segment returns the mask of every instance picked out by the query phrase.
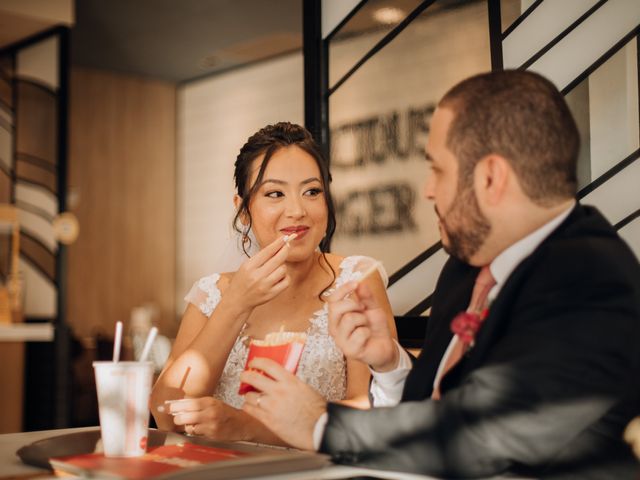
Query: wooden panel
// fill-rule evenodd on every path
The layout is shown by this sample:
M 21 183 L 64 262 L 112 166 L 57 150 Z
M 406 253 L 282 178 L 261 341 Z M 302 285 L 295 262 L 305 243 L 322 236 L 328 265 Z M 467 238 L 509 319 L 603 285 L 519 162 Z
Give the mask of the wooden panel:
M 0 166 L 0 203 L 10 203 L 11 198 L 12 182 L 10 175 L 6 172 Z
M 77 198 L 77 206 L 70 208 L 79 218 L 80 236 L 68 249 L 68 320 L 77 334 L 86 337 L 100 330 L 110 335 L 117 320 L 128 320 L 132 308 L 151 301 L 160 307 L 160 330 L 173 335 L 175 328 L 175 85 L 88 69 L 73 69 L 71 74 L 69 187 Z
M 23 393 L 24 353 L 24 343 L 20 342 L 2 342 L 0 345 L 0 365 L 7 366 L 11 368 L 0 368 L 0 385 L 3 385 L 3 392 L 0 396 L 0 433 L 12 433 L 22 431 Z M 6 387 L 11 385 L 11 389 Z
M 20 242 L 20 251 L 22 255 L 29 259 L 32 264 L 52 282 L 55 282 L 55 271 L 56 273 L 55 257 L 53 253 L 42 243 L 38 240 L 25 232 L 22 232 Z
M 57 177 L 55 173 L 51 171 L 33 163 L 25 161 L 23 157 L 20 154 L 16 155 L 17 160 L 16 165 L 16 172 L 17 180 L 26 182 L 32 185 L 37 185 L 44 188 L 55 195 L 57 190 Z
M 7 109 L 11 109 L 13 104 L 11 83 L 9 78 L 7 78 L 0 74 L 0 105 Z

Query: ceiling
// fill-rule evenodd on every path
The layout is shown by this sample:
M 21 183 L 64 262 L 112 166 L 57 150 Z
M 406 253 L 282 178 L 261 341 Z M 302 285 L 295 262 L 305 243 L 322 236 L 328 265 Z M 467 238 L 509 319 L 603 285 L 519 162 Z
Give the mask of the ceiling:
M 71 31 L 71 64 L 78 66 L 90 67 L 139 75 L 174 82 L 184 82 L 283 54 L 300 50 L 302 46 L 302 0 L 57 0 L 57 4 L 66 5 L 71 19 L 75 2 L 75 24 Z M 388 31 L 424 0 L 368 0 L 334 39 L 338 40 L 372 30 Z M 31 17 L 11 15 L 0 8 L 0 46 L 30 34 L 50 27 L 32 13 Z M 479 0 L 440 0 L 427 10 L 432 12 Z M 375 14 L 394 9 L 396 18 L 389 21 L 377 19 Z
M 76 0 L 76 22 L 71 35 L 71 62 L 75 65 L 125 72 L 176 82 L 182 82 L 302 48 L 302 0 Z

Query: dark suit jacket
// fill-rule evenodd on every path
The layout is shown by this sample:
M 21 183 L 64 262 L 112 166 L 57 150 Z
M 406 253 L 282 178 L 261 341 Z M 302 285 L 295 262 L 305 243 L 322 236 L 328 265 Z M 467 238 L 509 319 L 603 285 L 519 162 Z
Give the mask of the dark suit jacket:
M 359 411 L 330 403 L 329 418 L 320 450 L 332 454 L 337 462 L 449 477 L 479 477 L 508 472 L 547 478 L 634 478 L 636 464 L 621 438 L 624 427 L 640 410 L 640 267 L 635 256 L 596 209 L 578 205 L 564 222 L 514 270 L 498 294 L 469 354 L 442 380 L 442 399 L 434 402 L 430 398 L 435 371 L 451 338 L 449 324 L 453 316 L 467 307 L 477 270 L 451 258 L 445 266 L 434 293 L 432 314 L 422 355 L 417 359 L 404 387 L 403 402 L 395 407 Z

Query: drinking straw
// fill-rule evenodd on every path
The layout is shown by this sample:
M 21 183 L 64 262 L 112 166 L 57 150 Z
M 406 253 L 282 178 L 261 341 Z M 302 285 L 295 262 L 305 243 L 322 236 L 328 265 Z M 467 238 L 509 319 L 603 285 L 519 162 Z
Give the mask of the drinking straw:
M 118 362 L 120 357 L 121 346 L 122 338 L 122 333 L 123 325 L 121 321 L 117 321 L 116 326 L 114 341 L 113 354 L 113 362 Z
M 149 354 L 153 343 L 158 332 L 157 327 L 152 327 L 147 337 L 143 350 L 139 359 L 140 362 L 145 362 Z

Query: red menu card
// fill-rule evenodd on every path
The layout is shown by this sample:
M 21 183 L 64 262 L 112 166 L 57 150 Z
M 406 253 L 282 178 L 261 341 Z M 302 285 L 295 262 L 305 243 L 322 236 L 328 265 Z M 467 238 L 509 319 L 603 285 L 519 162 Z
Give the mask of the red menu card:
M 56 473 L 71 473 L 83 476 L 89 473 L 93 476 L 97 475 L 117 478 L 138 479 L 152 478 L 182 470 L 222 461 L 247 457 L 249 453 L 227 449 L 186 443 L 181 445 L 168 445 L 151 448 L 141 457 L 127 458 L 107 458 L 101 453 L 92 453 L 53 458 L 49 460 Z

